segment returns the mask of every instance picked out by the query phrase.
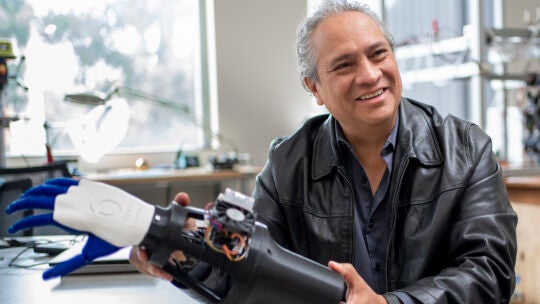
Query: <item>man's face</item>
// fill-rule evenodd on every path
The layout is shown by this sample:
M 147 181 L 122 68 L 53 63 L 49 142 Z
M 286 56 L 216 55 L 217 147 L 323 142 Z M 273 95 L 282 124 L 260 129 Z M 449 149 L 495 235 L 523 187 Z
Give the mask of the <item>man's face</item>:
M 316 98 L 319 105 L 325 105 L 330 113 L 339 121 L 345 132 L 368 130 L 373 127 L 392 127 L 395 119 L 402 92 L 402 85 L 396 61 L 391 48 L 382 31 L 370 17 L 360 12 L 344 12 L 330 17 L 321 23 L 315 30 L 312 37 L 312 44 L 317 61 L 318 83 L 306 78 L 306 84 Z

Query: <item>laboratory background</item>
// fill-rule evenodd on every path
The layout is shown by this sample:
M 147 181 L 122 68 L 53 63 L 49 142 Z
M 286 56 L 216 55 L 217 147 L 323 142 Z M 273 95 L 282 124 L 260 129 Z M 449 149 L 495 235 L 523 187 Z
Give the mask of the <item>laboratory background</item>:
M 326 112 L 302 86 L 298 73 L 295 49 L 296 26 L 321 0 L 97 0 L 93 1 L 43 0 L 0 0 L 0 177 L 3 182 L 15 176 L 31 176 L 26 188 L 53 176 L 72 176 L 104 182 L 120 188 L 149 203 L 166 206 L 180 190 L 188 192 L 194 205 L 200 207 L 215 199 L 216 194 L 228 187 L 249 195 L 253 189 L 255 177 L 267 161 L 269 144 L 277 137 L 290 135 L 308 118 Z M 502 167 L 509 198 L 519 217 L 518 227 L 517 283 L 514 303 L 540 303 L 540 240 L 537 223 L 540 213 L 540 1 L 536 0 L 372 0 L 364 1 L 382 18 L 395 40 L 395 53 L 402 76 L 404 96 L 434 104 L 443 115 L 453 115 L 476 123 L 491 136 L 495 155 Z M 44 230 L 41 234 L 56 233 Z

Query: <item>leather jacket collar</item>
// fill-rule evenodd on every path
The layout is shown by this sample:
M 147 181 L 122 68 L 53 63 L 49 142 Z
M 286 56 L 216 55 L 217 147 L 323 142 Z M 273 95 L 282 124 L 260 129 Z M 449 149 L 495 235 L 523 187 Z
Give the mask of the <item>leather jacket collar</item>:
M 402 98 L 398 111 L 399 120 L 396 152 L 401 150 L 401 153 L 405 153 L 409 158 L 413 158 L 425 166 L 434 166 L 442 164 L 444 159 L 435 136 L 435 131 L 431 125 L 425 121 L 428 117 L 425 112 L 433 113 L 433 108 L 410 100 L 406 98 Z M 335 167 L 339 166 L 340 162 L 337 144 L 335 134 L 335 128 L 336 120 L 330 114 L 319 130 L 316 136 L 313 153 L 312 172 L 312 177 L 315 181 L 331 173 Z M 435 121 L 435 126 L 443 121 Z M 417 106 L 410 106 L 412 102 Z

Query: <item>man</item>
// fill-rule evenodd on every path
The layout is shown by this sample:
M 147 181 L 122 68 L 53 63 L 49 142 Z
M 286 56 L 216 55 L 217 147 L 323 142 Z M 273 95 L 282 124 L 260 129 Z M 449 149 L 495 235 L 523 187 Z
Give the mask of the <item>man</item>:
M 300 26 L 297 48 L 303 84 L 331 114 L 311 118 L 290 137 L 278 139 L 271 144 L 268 162 L 257 180 L 254 196 L 258 219 L 267 225 L 273 238 L 284 247 L 330 267 L 342 275 L 348 285 L 347 303 L 508 303 L 513 290 L 516 243 L 515 229 L 517 218 L 508 201 L 499 167 L 492 152 L 490 139 L 477 126 L 454 117 L 441 118 L 434 108 L 403 97 L 400 76 L 394 55 L 392 38 L 374 14 L 362 4 L 340 1 L 326 3 Z M 145 264 L 145 252 L 134 250 L 133 261 L 143 271 L 169 279 L 168 275 Z

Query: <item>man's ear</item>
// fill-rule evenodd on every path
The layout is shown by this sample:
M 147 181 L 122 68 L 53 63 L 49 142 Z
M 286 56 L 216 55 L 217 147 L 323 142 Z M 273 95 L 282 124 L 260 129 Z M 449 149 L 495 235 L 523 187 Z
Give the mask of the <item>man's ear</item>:
M 304 79 L 304 83 L 305 85 L 311 93 L 316 99 L 318 105 L 324 105 L 324 102 L 319 94 L 317 87 L 317 83 L 313 80 L 311 78 L 305 77 Z

